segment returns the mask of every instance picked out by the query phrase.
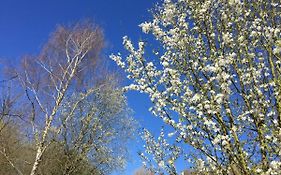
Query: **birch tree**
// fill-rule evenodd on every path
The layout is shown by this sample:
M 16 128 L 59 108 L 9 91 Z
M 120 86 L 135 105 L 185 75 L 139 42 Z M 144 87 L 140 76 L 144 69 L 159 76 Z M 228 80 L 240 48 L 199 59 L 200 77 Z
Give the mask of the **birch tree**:
M 73 30 L 68 30 L 60 27 L 53 35 L 49 42 L 45 47 L 42 54 L 37 58 L 30 59 L 29 62 L 25 59 L 23 65 L 24 63 L 25 68 L 23 77 L 21 77 L 23 85 L 26 89 L 26 94 L 32 106 L 31 122 L 32 122 L 34 134 L 34 138 L 36 143 L 36 155 L 31 173 L 31 175 L 35 175 L 38 169 L 43 154 L 50 143 L 48 137 L 50 133 L 54 128 L 52 128 L 54 119 L 58 116 L 58 112 L 65 96 L 68 92 L 76 74 L 81 68 L 82 63 L 84 62 L 88 53 L 92 50 L 97 37 L 101 35 L 99 30 L 89 26 L 89 28 L 81 28 L 80 26 L 76 26 Z M 52 46 L 59 46 L 58 40 L 63 43 L 59 49 L 64 49 L 65 55 L 60 50 L 52 49 Z M 37 123 L 37 121 L 44 121 L 41 123 Z M 34 72 L 30 71 L 35 68 Z M 44 70 L 44 74 L 40 72 Z M 32 72 L 34 76 L 30 76 Z M 40 80 L 44 78 L 44 82 Z M 40 110 L 36 113 L 36 109 Z M 46 99 L 53 99 L 47 101 Z
M 47 161 L 56 161 L 47 159 L 48 155 L 44 155 L 46 151 L 51 152 L 52 145 L 59 145 L 59 149 L 64 151 L 58 155 L 62 155 L 63 160 L 70 161 L 57 166 L 64 165 L 59 169 L 62 174 L 75 174 L 80 169 L 87 166 L 94 167 L 99 174 L 110 173 L 125 166 L 126 160 L 125 150 L 126 145 L 120 145 L 119 149 L 113 150 L 115 142 L 123 140 L 125 144 L 131 136 L 133 120 L 129 117 L 125 99 L 123 96 L 122 91 L 118 89 L 117 77 L 103 66 L 100 55 L 100 52 L 103 46 L 103 35 L 101 29 L 95 25 L 89 22 L 81 22 L 77 24 L 69 27 L 59 26 L 55 32 L 51 35 L 49 41 L 44 46 L 38 55 L 24 57 L 22 61 L 22 70 L 17 73 L 20 81 L 25 93 L 25 100 L 29 104 L 26 110 L 26 116 L 32 129 L 30 137 L 36 143 L 36 154 L 30 175 L 35 175 L 45 171 L 51 170 L 45 167 Z M 84 162 L 86 166 L 81 166 Z
M 182 150 L 181 154 L 187 161 L 186 165 L 194 168 L 198 173 L 213 174 L 280 174 L 281 166 L 280 156 L 281 150 L 281 85 L 280 64 L 281 38 L 280 34 L 281 20 L 281 6 L 280 1 L 274 0 L 270 1 L 258 0 L 254 1 L 246 0 L 164 0 L 153 12 L 153 19 L 139 25 L 145 34 L 152 35 L 155 40 L 150 48 L 155 46 L 153 50 L 144 49 L 151 40 L 139 41 L 137 46 L 125 35 L 123 43 L 128 53 L 125 57 L 120 54 L 112 55 L 112 59 L 127 73 L 132 82 L 126 89 L 135 90 L 148 94 L 153 105 L 150 109 L 153 115 L 157 116 L 175 131 L 167 134 L 176 140 L 178 145 Z M 152 153 L 156 166 L 160 168 L 159 172 L 168 172 L 168 174 L 177 174 L 175 162 L 177 154 L 168 160 L 164 158 L 160 160 L 155 156 L 163 154 L 167 151 L 178 151 L 167 145 L 154 145 L 154 137 L 149 134 L 145 134 L 146 150 L 144 157 Z

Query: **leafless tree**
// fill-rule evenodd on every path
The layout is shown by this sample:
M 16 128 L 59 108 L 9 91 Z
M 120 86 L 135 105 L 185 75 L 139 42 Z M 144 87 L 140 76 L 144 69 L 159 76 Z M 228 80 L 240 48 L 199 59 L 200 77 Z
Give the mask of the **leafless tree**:
M 26 56 L 22 61 L 22 69 L 17 74 L 24 90 L 26 98 L 29 102 L 27 118 L 32 129 L 31 139 L 34 139 L 36 146 L 36 155 L 30 175 L 38 174 L 44 166 L 39 164 L 47 160 L 43 160 L 45 151 L 49 149 L 52 144 L 61 145 L 64 151 L 65 158 L 69 160 L 69 164 L 64 164 L 63 174 L 70 174 L 77 173 L 79 161 L 88 161 L 92 167 L 96 167 L 101 172 L 110 172 L 117 168 L 123 167 L 125 163 L 125 158 L 122 154 L 126 152 L 122 145 L 119 149 L 113 150 L 113 145 L 117 145 L 118 140 L 123 139 L 128 140 L 129 132 L 133 127 L 128 124 L 134 124 L 128 120 L 126 102 L 121 90 L 118 90 L 117 81 L 117 77 L 104 68 L 99 54 L 103 46 L 103 35 L 101 29 L 90 22 L 82 22 L 70 27 L 59 26 L 53 34 L 38 56 Z M 68 153 L 75 152 L 75 157 Z M 115 154 L 116 150 L 120 154 Z
M 21 121 L 22 116 L 22 112 L 17 108 L 18 102 L 20 95 L 12 92 L 13 90 L 12 86 L 16 77 L 9 77 L 9 78 L 2 80 L 0 86 L 0 136 L 0 174 L 11 175 L 15 173 L 21 175 L 26 174 L 31 168 L 30 163 L 29 163 L 32 157 L 32 153 L 31 146 L 26 143 L 23 143 L 24 139 L 24 134 L 20 131 L 19 122 L 17 121 Z
M 97 43 L 102 42 L 102 33 L 98 28 L 88 23 L 82 25 L 80 24 L 76 25 L 72 28 L 59 27 L 53 34 L 48 42 L 43 49 L 40 55 L 31 59 L 24 59 L 23 64 L 24 70 L 20 77 L 22 84 L 25 89 L 26 95 L 31 104 L 32 112 L 30 117 L 33 128 L 34 137 L 36 144 L 36 156 L 31 173 L 29 174 L 33 175 L 36 174 L 44 152 L 50 143 L 49 137 L 50 133 L 53 129 L 54 124 L 53 121 L 59 116 L 58 112 L 67 93 L 71 92 L 71 87 L 78 73 L 83 71 L 85 65 L 84 64 L 90 61 L 88 55 L 92 51 L 96 50 Z
M 24 56 L 21 60 L 21 64 L 15 68 L 8 66 L 4 79 L 0 83 L 6 85 L 1 94 L 0 129 L 0 158 L 0 173 L 11 174 L 51 175 L 58 174 L 70 175 L 79 174 L 107 174 L 125 167 L 127 156 L 126 143 L 133 135 L 136 124 L 130 115 L 130 111 L 122 91 L 119 87 L 119 76 L 114 72 L 109 71 L 106 67 L 105 61 L 100 54 L 103 45 L 103 35 L 102 30 L 91 22 L 86 21 L 69 26 L 58 26 L 38 55 Z

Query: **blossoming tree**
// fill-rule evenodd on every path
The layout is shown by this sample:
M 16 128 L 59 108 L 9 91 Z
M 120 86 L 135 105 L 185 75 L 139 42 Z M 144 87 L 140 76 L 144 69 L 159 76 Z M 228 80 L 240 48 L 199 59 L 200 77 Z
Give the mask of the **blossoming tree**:
M 178 147 L 169 145 L 160 133 L 160 138 L 155 141 L 152 135 L 146 129 L 143 136 L 146 140 L 146 154 L 142 154 L 143 158 L 147 160 L 147 154 L 152 154 L 159 170 L 171 174 L 177 174 L 175 162 L 180 153 L 198 173 L 203 172 L 207 174 L 281 174 L 281 168 L 281 53 L 281 3 L 277 0 L 266 1 L 262 0 L 164 0 L 163 4 L 154 9 L 153 20 L 140 25 L 144 33 L 154 36 L 158 51 L 153 50 L 149 59 L 145 50 L 146 42 L 140 41 L 137 48 L 133 46 L 132 42 L 126 36 L 123 43 L 129 54 L 124 58 L 119 54 L 110 56 L 126 72 L 133 83 L 126 88 L 148 94 L 154 105 L 150 109 L 152 113 L 160 118 L 174 129 L 174 133 L 168 134 L 176 139 Z M 160 156 L 168 152 L 170 156 Z

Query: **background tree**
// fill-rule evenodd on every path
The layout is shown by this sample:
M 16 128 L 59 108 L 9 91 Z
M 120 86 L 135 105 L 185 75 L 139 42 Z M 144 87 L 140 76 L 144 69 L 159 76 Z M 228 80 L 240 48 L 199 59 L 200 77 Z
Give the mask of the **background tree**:
M 124 36 L 124 45 L 129 53 L 125 60 L 119 55 L 112 56 L 116 63 L 128 73 L 133 82 L 127 89 L 131 89 L 147 93 L 154 104 L 150 110 L 155 115 L 161 118 L 168 125 L 175 129 L 169 136 L 174 137 L 183 150 L 182 154 L 198 172 L 220 174 L 280 174 L 281 166 L 280 158 L 281 138 L 281 81 L 280 68 L 281 54 L 280 20 L 281 6 L 280 1 L 275 1 L 205 0 L 201 1 L 193 0 L 164 0 L 163 4 L 155 9 L 152 22 L 145 22 L 140 25 L 144 33 L 152 34 L 159 44 L 159 48 L 153 51 L 154 55 L 150 55 L 148 60 L 146 57 L 149 52 L 145 52 L 145 42 L 139 41 L 136 49 L 128 38 Z M 157 166 L 170 174 L 176 174 L 174 162 L 164 159 Z M 168 151 L 159 147 L 153 150 L 147 149 L 148 154 Z M 149 143 L 153 143 L 150 137 L 146 137 Z M 152 148 L 150 144 L 146 148 Z
M 21 119 L 23 115 L 22 111 L 17 106 L 20 95 L 16 93 L 12 93 L 13 91 L 12 85 L 14 85 L 16 77 L 9 78 L 2 80 L 0 84 L 0 95 L 1 93 L 0 100 L 1 104 L 0 109 L 0 153 L 0 174 L 14 175 L 15 174 L 28 174 L 31 168 L 32 157 L 34 156 L 32 144 L 29 143 L 26 139 L 24 132 L 21 131 L 19 126 Z
M 32 175 L 39 174 L 44 175 L 53 174 L 109 174 L 125 167 L 127 157 L 126 144 L 129 139 L 131 139 L 134 131 L 135 124 L 134 120 L 130 117 L 130 111 L 122 91 L 119 87 L 118 75 L 106 69 L 104 60 L 99 53 L 103 47 L 103 35 L 101 29 L 89 21 L 78 23 L 69 27 L 59 26 L 42 49 L 38 55 L 23 57 L 20 67 L 14 70 L 11 74 L 17 78 L 17 83 L 20 87 L 11 92 L 13 95 L 20 90 L 20 98 L 15 100 L 17 104 L 14 109 L 21 111 L 21 116 L 19 121 L 16 117 L 10 117 L 19 132 L 14 132 L 14 140 L 25 145 L 29 146 L 31 159 L 28 165 L 19 162 L 24 160 L 17 152 L 10 154 L 9 169 L 13 169 L 13 174 L 29 174 L 23 169 L 27 169 Z M 11 142 L 4 142 L 11 148 L 18 145 Z M 21 133 L 27 136 L 22 139 L 19 137 Z M 6 137 L 1 135 L 1 139 Z
M 30 117 L 37 149 L 36 156 L 32 170 L 31 175 L 36 174 L 44 152 L 50 143 L 50 134 L 54 129 L 54 120 L 60 116 L 58 112 L 64 100 L 65 96 L 73 91 L 71 85 L 74 83 L 78 73 L 84 69 L 87 63 L 92 58 L 91 62 L 95 62 L 95 58 L 90 57 L 89 53 L 92 51 L 99 51 L 100 47 L 95 47 L 102 42 L 102 33 L 98 28 L 89 23 L 85 24 L 80 23 L 72 28 L 59 27 L 42 50 L 38 57 L 32 58 L 27 58 L 23 60 L 23 68 L 24 66 L 23 75 L 19 74 L 19 76 L 25 89 L 27 98 L 30 102 L 32 112 Z

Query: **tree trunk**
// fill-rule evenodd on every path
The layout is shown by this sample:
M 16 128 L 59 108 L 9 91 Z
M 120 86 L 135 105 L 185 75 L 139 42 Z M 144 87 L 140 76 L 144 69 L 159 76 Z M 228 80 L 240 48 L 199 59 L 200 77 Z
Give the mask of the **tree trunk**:
M 43 152 L 43 147 L 41 144 L 37 149 L 36 156 L 32 169 L 30 175 L 36 175 L 36 173 L 38 169 L 39 164 L 41 160 Z

